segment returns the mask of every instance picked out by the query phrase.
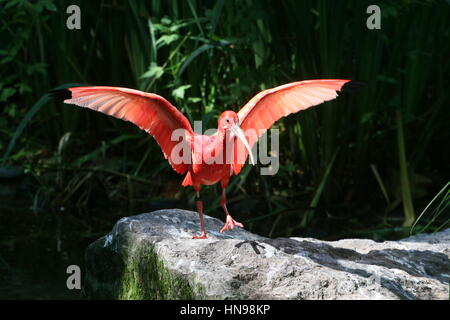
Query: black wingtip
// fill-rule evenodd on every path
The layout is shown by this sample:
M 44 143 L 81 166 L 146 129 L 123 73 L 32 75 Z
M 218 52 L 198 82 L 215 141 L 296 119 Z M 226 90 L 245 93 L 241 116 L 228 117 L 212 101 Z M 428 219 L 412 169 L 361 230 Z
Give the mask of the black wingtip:
M 366 83 L 362 81 L 355 81 L 351 80 L 343 85 L 340 91 L 343 92 L 352 92 L 357 90 L 366 85 Z
M 48 92 L 48 95 L 53 99 L 60 100 L 62 101 L 67 99 L 71 99 L 72 95 L 71 91 L 67 89 L 56 89 Z

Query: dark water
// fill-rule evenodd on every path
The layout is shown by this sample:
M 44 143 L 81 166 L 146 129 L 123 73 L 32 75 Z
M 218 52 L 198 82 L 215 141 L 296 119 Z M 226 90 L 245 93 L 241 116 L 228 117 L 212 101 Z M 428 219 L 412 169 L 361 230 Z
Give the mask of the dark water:
M 20 192 L 9 193 L 0 191 L 0 299 L 81 299 L 81 290 L 69 290 L 66 284 L 68 277 L 67 268 L 71 265 L 76 265 L 80 267 L 82 280 L 85 265 L 84 256 L 87 246 L 94 241 L 109 232 L 116 221 L 121 217 L 178 205 L 171 202 L 155 202 L 151 206 L 148 202 L 143 208 L 139 206 L 132 208 L 114 203 L 97 203 L 96 207 L 79 209 L 75 208 L 69 209 L 63 211 L 50 208 L 34 212 L 29 198 Z
M 83 271 L 84 267 L 84 253 L 87 246 L 94 240 L 107 232 L 112 223 L 102 219 L 85 219 L 89 212 L 74 214 L 74 212 L 51 209 L 49 200 L 46 204 L 39 204 L 38 192 L 30 187 L 30 181 L 25 175 L 14 179 L 2 176 L 0 180 L 0 299 L 79 299 L 81 290 L 69 290 L 66 285 L 68 265 L 78 265 Z
M 64 217 L 60 218 L 61 224 L 53 223 L 51 217 L 37 217 L 25 207 L 18 211 L 3 207 L 1 208 L 0 247 L 0 299 L 76 299 L 80 297 L 80 290 L 67 290 L 66 281 L 68 276 L 66 272 L 68 265 L 79 265 L 83 271 L 84 263 L 84 249 L 95 238 L 86 236 L 78 237 L 68 229 L 68 220 Z

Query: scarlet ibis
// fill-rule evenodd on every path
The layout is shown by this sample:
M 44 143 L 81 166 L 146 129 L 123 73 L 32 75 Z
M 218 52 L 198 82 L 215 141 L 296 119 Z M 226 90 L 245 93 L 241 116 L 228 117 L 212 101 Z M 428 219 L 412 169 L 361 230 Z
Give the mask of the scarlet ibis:
M 203 214 L 203 204 L 200 198 L 200 189 L 202 185 L 212 185 L 220 182 L 222 188 L 221 205 L 226 215 L 226 222 L 220 232 L 232 229 L 236 226 L 243 228 L 243 224 L 234 220 L 228 211 L 226 204 L 226 188 L 232 175 L 238 175 L 249 154 L 252 165 L 255 163 L 250 149 L 265 132 L 279 119 L 286 116 L 336 98 L 338 92 L 358 85 L 354 81 L 338 79 L 322 79 L 293 82 L 259 92 L 236 113 L 230 110 L 224 111 L 218 119 L 218 128 L 215 134 L 209 136 L 194 132 L 188 119 L 166 99 L 156 94 L 126 88 L 103 86 L 75 87 L 51 91 L 51 96 L 65 100 L 64 103 L 73 104 L 95 110 L 117 118 L 131 122 L 154 137 L 161 148 L 165 157 L 176 172 L 185 176 L 181 186 L 192 186 L 196 192 L 196 205 L 200 220 L 201 234 L 192 238 L 206 238 Z M 171 153 L 180 141 L 172 138 L 172 133 L 177 129 L 183 129 L 185 140 L 191 154 L 187 161 L 180 161 Z M 210 157 L 227 158 L 230 152 L 237 152 L 229 161 L 208 161 Z M 225 149 L 226 141 L 234 143 L 232 148 Z M 244 134 L 249 130 L 253 130 L 251 135 Z M 243 150 L 240 154 L 237 150 Z

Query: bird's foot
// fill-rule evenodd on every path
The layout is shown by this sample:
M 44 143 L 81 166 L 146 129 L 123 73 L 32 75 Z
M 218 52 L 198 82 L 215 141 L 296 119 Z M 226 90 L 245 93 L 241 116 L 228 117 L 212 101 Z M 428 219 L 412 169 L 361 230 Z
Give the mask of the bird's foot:
M 192 239 L 205 239 L 207 238 L 206 233 L 207 232 L 202 232 L 200 236 L 192 236 Z
M 244 227 L 242 223 L 236 221 L 229 215 L 227 215 L 226 220 L 226 222 L 224 226 L 220 231 L 222 233 L 227 230 L 231 230 L 236 226 L 243 228 Z

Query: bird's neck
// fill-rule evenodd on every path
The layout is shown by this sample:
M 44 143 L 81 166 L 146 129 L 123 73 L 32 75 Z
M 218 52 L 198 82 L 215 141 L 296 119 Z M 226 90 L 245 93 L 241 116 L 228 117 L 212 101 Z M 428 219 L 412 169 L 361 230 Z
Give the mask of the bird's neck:
M 219 140 L 223 140 L 225 138 L 226 134 L 225 130 L 219 128 L 214 135 L 215 137 L 215 139 Z

